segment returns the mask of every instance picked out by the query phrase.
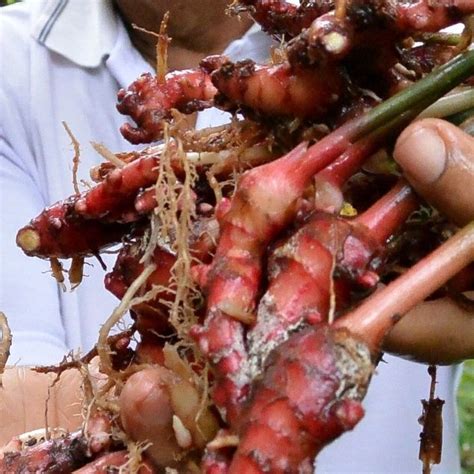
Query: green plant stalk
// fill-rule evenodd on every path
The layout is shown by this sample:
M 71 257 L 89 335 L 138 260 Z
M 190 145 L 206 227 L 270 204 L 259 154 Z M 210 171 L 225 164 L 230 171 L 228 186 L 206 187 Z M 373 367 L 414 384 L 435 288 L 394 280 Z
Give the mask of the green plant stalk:
M 447 116 L 451 116 L 473 108 L 474 106 L 474 88 L 469 87 L 449 94 L 443 97 L 419 114 L 418 118 L 424 118 L 428 117 L 433 118 L 439 118 Z
M 424 33 L 415 36 L 415 41 L 421 41 L 427 44 L 444 44 L 450 46 L 457 46 L 461 42 L 462 36 L 461 34 L 451 33 L 445 33 L 438 32 L 434 33 Z
M 410 87 L 400 92 L 359 118 L 348 123 L 340 128 L 345 128 L 352 129 L 351 139 L 356 140 L 408 110 L 413 110 L 418 109 L 420 113 L 423 109 L 420 105 L 429 101 L 433 102 L 440 98 L 459 84 L 474 74 L 474 50 L 469 50 L 457 56 L 447 63 L 434 71 Z

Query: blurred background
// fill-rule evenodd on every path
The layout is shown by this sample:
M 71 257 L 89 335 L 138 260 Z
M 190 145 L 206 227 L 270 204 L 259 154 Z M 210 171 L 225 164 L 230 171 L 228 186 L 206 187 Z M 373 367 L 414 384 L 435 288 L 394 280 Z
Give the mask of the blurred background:
M 458 393 L 459 418 L 460 428 L 460 444 L 463 474 L 474 474 L 474 359 L 463 363 L 463 373 Z M 0 0 L 0 6 L 9 5 L 22 0 Z M 14 47 L 14 45 L 9 44 L 8 47 Z M 420 404 L 420 414 L 421 412 L 421 402 Z M 436 467 L 433 472 L 436 473 Z
M 459 415 L 461 429 L 460 442 L 462 465 L 465 473 L 474 473 L 474 359 L 464 363 L 464 370 L 460 386 L 458 391 Z

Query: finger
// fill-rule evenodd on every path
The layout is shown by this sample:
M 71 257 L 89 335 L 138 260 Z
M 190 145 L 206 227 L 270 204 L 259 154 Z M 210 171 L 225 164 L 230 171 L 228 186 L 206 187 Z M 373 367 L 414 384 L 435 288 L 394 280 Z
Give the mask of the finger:
M 450 364 L 474 357 L 474 313 L 462 308 L 448 298 L 444 298 L 422 303 L 416 307 L 397 323 L 384 342 L 384 350 L 414 360 L 426 363 L 439 364 Z M 470 298 L 474 295 L 471 291 Z
M 423 119 L 409 126 L 401 135 L 397 141 L 394 152 L 394 157 L 403 170 L 406 177 L 418 193 L 451 219 L 458 225 L 463 225 L 474 219 L 474 139 L 453 125 L 438 119 Z

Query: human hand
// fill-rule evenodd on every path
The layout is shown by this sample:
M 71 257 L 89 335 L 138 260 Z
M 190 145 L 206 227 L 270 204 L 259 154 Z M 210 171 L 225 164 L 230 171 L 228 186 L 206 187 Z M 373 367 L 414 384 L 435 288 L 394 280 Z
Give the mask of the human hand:
M 77 429 L 82 424 L 80 390 L 82 378 L 78 370 L 69 370 L 63 374 L 57 383 L 53 385 L 56 375 L 39 373 L 28 367 L 11 367 L 6 369 L 2 377 L 3 387 L 0 391 L 0 418 L 1 422 L 0 435 L 0 446 L 6 444 L 16 435 L 45 427 L 72 430 Z
M 436 119 L 425 119 L 410 125 L 400 136 L 395 146 L 394 157 L 403 170 L 406 177 L 418 193 L 457 224 L 462 225 L 474 220 L 474 139 L 456 127 L 444 121 Z M 423 303 L 406 315 L 395 327 L 387 337 L 384 347 L 387 351 L 428 363 L 450 364 L 468 358 L 474 358 L 474 313 L 460 307 L 448 298 Z
M 425 119 L 414 123 L 405 129 L 397 141 L 394 153 L 394 158 L 402 168 L 407 179 L 418 193 L 460 226 L 474 220 L 474 138 L 464 132 L 450 123 L 437 119 Z

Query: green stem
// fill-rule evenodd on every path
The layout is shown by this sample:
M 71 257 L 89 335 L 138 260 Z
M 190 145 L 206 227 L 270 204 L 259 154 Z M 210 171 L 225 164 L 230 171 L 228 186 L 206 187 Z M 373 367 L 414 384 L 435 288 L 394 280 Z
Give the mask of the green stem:
M 457 46 L 461 42 L 462 36 L 461 34 L 451 34 L 438 32 L 434 33 L 428 33 L 424 33 L 415 36 L 415 40 L 423 42 L 426 44 L 444 44 L 450 46 Z
M 443 97 L 423 111 L 417 118 L 439 118 L 454 115 L 473 108 L 474 106 L 474 88 L 470 87 L 468 88 L 462 88 L 462 89 L 447 95 Z
M 457 56 L 452 60 L 437 69 L 410 87 L 397 94 L 362 116 L 348 123 L 341 128 L 350 136 L 350 140 L 353 141 L 367 134 L 408 110 L 423 110 L 422 104 L 426 105 L 427 101 L 434 102 L 469 77 L 474 73 L 474 50 L 469 50 Z

